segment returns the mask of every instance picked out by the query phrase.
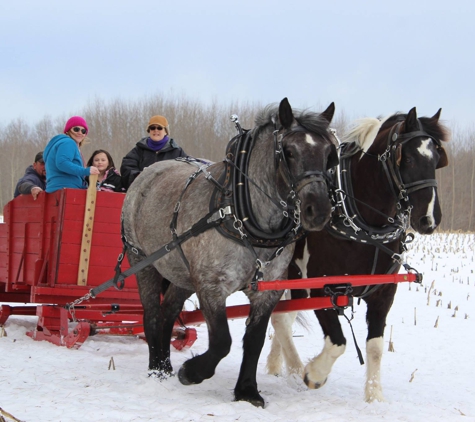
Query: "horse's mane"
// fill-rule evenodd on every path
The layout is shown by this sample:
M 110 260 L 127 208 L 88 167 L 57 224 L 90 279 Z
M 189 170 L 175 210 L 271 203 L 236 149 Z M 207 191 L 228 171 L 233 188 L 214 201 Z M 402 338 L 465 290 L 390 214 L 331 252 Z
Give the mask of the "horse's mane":
M 383 121 L 377 118 L 368 117 L 357 120 L 354 126 L 348 133 L 343 136 L 342 141 L 346 143 L 355 142 L 359 147 L 361 149 L 366 152 L 370 147 L 373 143 L 377 135 L 383 124 Z
M 344 136 L 342 142 L 355 142 L 365 153 L 369 149 L 375 140 L 378 134 L 390 128 L 399 121 L 404 121 L 408 115 L 406 114 L 398 112 L 386 118 L 363 118 L 356 121 L 356 125 Z M 426 133 L 432 137 L 446 143 L 449 139 L 449 133 L 446 127 L 437 121 L 427 117 L 418 117 Z
M 318 135 L 328 137 L 328 128 L 329 124 L 327 120 L 325 119 L 318 113 L 307 110 L 292 109 L 294 117 L 300 125 L 309 131 Z M 270 104 L 258 113 L 255 118 L 256 130 L 258 132 L 262 131 L 270 125 L 274 128 L 274 122 L 276 122 L 278 130 L 280 127 L 278 120 L 278 105 L 274 104 Z

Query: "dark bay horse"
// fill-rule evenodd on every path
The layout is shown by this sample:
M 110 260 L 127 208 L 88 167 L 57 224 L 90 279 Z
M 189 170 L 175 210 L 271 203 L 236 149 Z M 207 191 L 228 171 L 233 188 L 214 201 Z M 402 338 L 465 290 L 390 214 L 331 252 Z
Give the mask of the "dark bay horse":
M 264 400 L 258 392 L 256 377 L 257 366 L 271 312 L 282 295 L 282 291 L 259 292 L 247 289 L 252 281 L 284 278 L 294 250 L 294 240 L 301 234 L 301 228 L 308 231 L 321 230 L 330 219 L 331 207 L 326 179 L 327 170 L 338 163 L 337 142 L 328 128 L 334 113 L 333 102 L 322 114 L 294 111 L 286 98 L 277 106 L 268 106 L 257 116 L 255 129 L 242 132 L 230 142 L 224 162 L 212 164 L 189 160 L 160 162 L 144 170 L 132 185 L 125 198 L 122 214 L 124 234 L 129 262 L 133 265 L 163 247 L 172 251 L 137 273 L 138 287 L 144 310 L 144 329 L 149 348 L 149 375 L 164 379 L 174 374 L 170 358 L 170 342 L 173 326 L 187 298 L 196 291 L 208 328 L 209 342 L 207 351 L 186 361 L 178 371 L 178 378 L 183 385 L 197 384 L 213 376 L 218 364 L 230 351 L 231 340 L 226 313 L 226 297 L 243 289 L 250 302 L 250 311 L 243 340 L 243 361 L 234 391 L 235 399 L 247 401 L 257 406 L 264 406 Z M 162 276 L 171 282 L 160 302 Z M 191 233 L 184 242 L 175 247 L 183 233 Z
M 339 275 L 375 274 L 398 273 L 401 264 L 409 225 L 418 233 L 428 235 L 434 232 L 441 220 L 441 214 L 434 171 L 449 164 L 441 142 L 448 141 L 448 132 L 439 122 L 441 109 L 431 118 L 418 118 L 415 107 L 407 114 L 395 114 L 383 122 L 376 119 L 364 119 L 345 137 L 347 141 L 341 144 L 340 165 L 337 172 L 339 179 L 336 208 L 331 220 L 324 231 L 314 232 L 298 242 L 289 271 L 289 278 L 304 278 Z M 324 347 L 321 353 L 308 363 L 304 368 L 292 340 L 291 326 L 295 315 L 286 314 L 272 315 L 272 321 L 275 333 L 267 365 L 269 373 L 280 374 L 284 357 L 289 372 L 300 373 L 309 388 L 319 388 L 324 385 L 335 361 L 345 351 L 346 341 L 335 309 L 314 311 L 324 332 Z M 365 401 L 384 400 L 380 379 L 380 366 L 383 349 L 383 335 L 388 313 L 392 305 L 397 288 L 397 284 L 387 284 L 372 288 L 354 288 L 353 296 L 363 298 L 367 305 L 366 319 L 368 327 L 366 346 L 367 374 L 365 389 Z M 310 292 L 312 297 L 323 296 L 323 291 L 315 289 Z

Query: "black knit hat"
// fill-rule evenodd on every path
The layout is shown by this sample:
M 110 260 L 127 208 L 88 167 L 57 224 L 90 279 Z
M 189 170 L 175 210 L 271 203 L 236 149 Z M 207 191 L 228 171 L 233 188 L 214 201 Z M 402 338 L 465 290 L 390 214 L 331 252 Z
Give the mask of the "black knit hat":
M 38 162 L 44 164 L 43 153 L 44 152 L 40 152 L 38 153 L 37 153 L 35 157 L 35 161 L 33 162 Z

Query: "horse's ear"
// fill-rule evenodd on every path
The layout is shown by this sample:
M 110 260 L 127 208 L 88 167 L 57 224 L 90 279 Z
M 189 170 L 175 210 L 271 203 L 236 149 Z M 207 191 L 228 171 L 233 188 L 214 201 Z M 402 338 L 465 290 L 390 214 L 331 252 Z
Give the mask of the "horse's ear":
M 430 118 L 430 120 L 434 121 L 435 123 L 439 121 L 442 109 L 443 108 L 439 108 L 439 109 L 435 115 Z
M 281 124 L 285 129 L 289 129 L 294 121 L 294 117 L 293 114 L 292 109 L 288 100 L 286 96 L 280 103 L 279 108 L 279 120 Z
M 405 122 L 405 131 L 407 132 L 411 132 L 419 130 L 419 123 L 418 121 L 416 107 L 413 107 L 409 112 L 407 115 Z
M 332 120 L 335 112 L 335 105 L 333 101 L 327 108 L 326 110 L 321 113 L 321 116 L 329 123 L 331 123 Z
M 437 150 L 439 154 L 439 160 L 437 164 L 436 169 L 442 168 L 448 166 L 448 158 L 445 150 L 443 147 L 439 147 Z

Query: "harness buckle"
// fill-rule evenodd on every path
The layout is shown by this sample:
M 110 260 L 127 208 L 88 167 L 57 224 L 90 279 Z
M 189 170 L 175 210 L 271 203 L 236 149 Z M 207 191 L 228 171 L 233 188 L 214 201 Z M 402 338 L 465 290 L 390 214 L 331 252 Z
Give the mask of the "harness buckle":
M 404 263 L 403 258 L 401 254 L 394 253 L 391 257 L 392 259 L 400 265 L 403 265 Z
M 275 257 L 279 257 L 284 249 L 284 248 L 282 245 L 275 253 Z
M 226 215 L 228 215 L 232 214 L 231 208 L 232 207 L 228 205 L 228 206 L 219 209 L 219 215 L 221 219 L 224 219 Z

